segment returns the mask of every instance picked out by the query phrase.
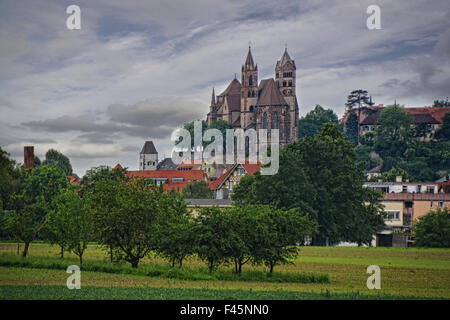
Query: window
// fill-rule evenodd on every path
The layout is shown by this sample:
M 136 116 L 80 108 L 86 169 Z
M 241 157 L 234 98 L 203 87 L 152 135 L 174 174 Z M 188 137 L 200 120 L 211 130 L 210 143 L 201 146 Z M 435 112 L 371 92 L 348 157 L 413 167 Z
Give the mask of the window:
M 443 208 L 443 204 L 444 202 L 443 201 L 439 201 L 438 204 L 438 208 L 442 209 Z
M 251 94 L 249 90 L 248 95 L 248 97 L 251 97 Z
M 286 81 L 283 81 L 283 87 L 286 87 Z
M 174 177 L 173 179 L 172 177 L 172 182 L 180 182 L 184 181 L 184 178 L 182 177 Z
M 406 193 L 407 191 L 407 187 L 408 186 L 404 185 L 402 187 L 402 192 Z
M 252 86 L 253 84 L 253 79 L 252 75 L 250 75 L 249 80 L 249 86 Z
M 400 220 L 400 211 L 386 211 L 387 213 L 387 220 L 391 221 L 392 220 Z
M 291 88 L 292 85 L 292 81 L 289 81 L 288 84 Z
M 283 77 L 292 77 L 292 72 L 284 72 L 283 75 Z
M 274 115 L 273 113 L 272 122 L 272 128 L 274 129 L 278 129 L 278 118 L 276 112 Z
M 250 106 L 249 111 L 252 112 L 254 111 L 254 106 Z
M 430 201 L 430 208 L 434 208 L 434 204 L 433 201 Z
M 252 91 L 252 97 L 255 97 L 255 93 L 256 92 Z

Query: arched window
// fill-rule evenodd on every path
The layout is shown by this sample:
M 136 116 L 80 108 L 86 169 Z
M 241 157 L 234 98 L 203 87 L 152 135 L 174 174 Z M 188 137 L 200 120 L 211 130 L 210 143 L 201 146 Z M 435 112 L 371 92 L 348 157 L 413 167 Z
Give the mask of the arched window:
M 278 117 L 276 113 L 274 113 L 272 117 L 272 128 L 274 129 L 278 129 Z
M 250 75 L 249 80 L 249 86 L 252 86 L 253 84 L 253 80 L 252 75 Z
M 249 111 L 252 112 L 254 111 L 254 106 L 250 106 Z
M 267 115 L 265 112 L 263 115 L 263 129 L 267 129 Z
M 251 93 L 252 92 L 248 91 L 248 97 L 251 97 Z
M 283 81 L 283 87 L 286 87 L 286 81 Z
M 252 91 L 252 97 L 255 97 L 255 93 L 256 92 Z

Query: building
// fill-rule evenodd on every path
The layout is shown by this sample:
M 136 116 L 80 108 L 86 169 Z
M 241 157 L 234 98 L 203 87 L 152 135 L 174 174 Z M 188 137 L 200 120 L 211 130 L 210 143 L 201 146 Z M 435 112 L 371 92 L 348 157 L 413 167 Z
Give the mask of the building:
M 421 139 L 428 141 L 437 130 L 442 127 L 444 115 L 450 112 L 450 107 L 405 107 L 404 110 L 412 116 L 413 125 L 423 127 L 425 131 L 425 135 Z M 375 131 L 379 117 L 384 108 L 383 104 L 378 105 L 379 106 L 362 107 L 360 117 L 360 135 L 362 135 Z M 354 109 L 347 109 L 344 115 L 340 121 L 341 123 L 345 123 L 351 111 L 358 111 Z
M 247 57 L 241 71 L 241 82 L 235 78 L 230 83 L 225 91 L 216 96 L 213 88 L 210 109 L 207 115 L 207 123 L 210 124 L 214 121 L 221 119 L 231 123 L 233 128 L 252 129 L 268 129 L 268 142 L 270 142 L 270 129 L 279 129 L 279 136 L 280 146 L 284 146 L 296 140 L 298 136 L 298 124 L 299 110 L 296 95 L 296 69 L 295 62 L 290 57 L 286 49 L 275 67 L 275 79 L 271 78 L 258 81 L 258 65 L 254 63 L 250 46 Z
M 414 182 L 416 183 L 408 182 L 404 182 L 398 181 L 400 182 L 368 182 L 364 183 L 364 187 L 369 187 L 380 191 L 384 193 L 438 193 L 438 189 L 439 185 L 437 182 Z
M 261 168 L 262 164 L 261 163 L 253 164 L 246 162 L 244 163 L 238 163 L 234 165 L 224 173 L 220 177 L 213 181 L 209 185 L 211 190 L 213 190 L 216 199 L 228 199 L 233 192 L 234 188 L 239 184 L 240 180 L 243 176 L 247 174 L 252 175 L 256 173 Z
M 165 159 L 158 163 L 157 166 L 156 170 L 176 170 L 177 166 L 178 165 L 174 164 L 171 158 L 165 158 Z
M 206 176 L 202 170 L 191 170 L 187 171 L 169 170 L 140 170 L 136 171 L 128 171 L 127 174 L 130 177 L 136 177 L 143 178 L 155 183 L 157 186 L 162 185 L 165 191 L 171 191 L 182 192 L 184 187 L 197 181 L 206 181 Z
M 232 207 L 233 200 L 229 199 L 185 199 L 188 208 L 193 216 L 197 215 L 199 209 L 204 208 L 217 207 L 221 209 L 228 209 Z
M 153 141 L 146 141 L 140 153 L 139 166 L 140 170 L 155 170 L 157 169 L 158 159 L 158 153 L 153 143 Z

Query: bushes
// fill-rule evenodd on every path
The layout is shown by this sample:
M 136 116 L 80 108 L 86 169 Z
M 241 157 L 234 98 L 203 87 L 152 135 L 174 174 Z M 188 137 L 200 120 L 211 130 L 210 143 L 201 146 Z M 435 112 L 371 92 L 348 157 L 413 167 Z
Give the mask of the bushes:
M 417 222 L 415 222 L 414 227 L 415 245 L 421 247 L 448 248 L 450 248 L 450 213 L 448 208 L 441 210 L 431 211 L 424 216 L 419 218 Z

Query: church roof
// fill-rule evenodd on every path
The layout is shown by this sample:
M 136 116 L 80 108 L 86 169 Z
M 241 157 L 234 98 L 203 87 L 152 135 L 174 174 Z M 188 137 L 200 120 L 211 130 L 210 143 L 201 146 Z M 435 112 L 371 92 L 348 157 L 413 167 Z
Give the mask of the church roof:
M 225 91 L 220 94 L 221 97 L 225 96 L 226 103 L 228 107 L 229 111 L 240 111 L 241 105 L 241 86 L 240 82 L 236 79 L 233 79 Z M 222 106 L 222 102 L 218 102 L 218 109 Z
M 156 148 L 155 147 L 152 141 L 146 141 L 140 153 L 141 154 L 157 154 Z
M 233 94 L 237 94 L 240 95 L 241 86 L 240 82 L 236 79 L 233 79 L 226 89 L 220 94 L 218 95 L 221 96 Z
M 287 105 L 286 101 L 284 100 L 278 87 L 273 78 L 265 79 L 260 82 L 259 89 L 259 94 L 257 104 L 257 106 L 278 105 Z

